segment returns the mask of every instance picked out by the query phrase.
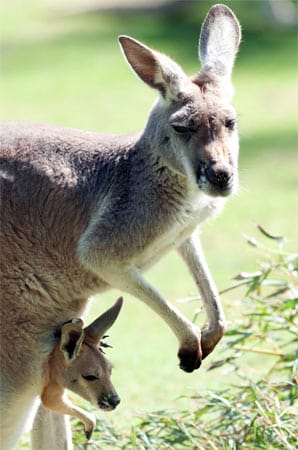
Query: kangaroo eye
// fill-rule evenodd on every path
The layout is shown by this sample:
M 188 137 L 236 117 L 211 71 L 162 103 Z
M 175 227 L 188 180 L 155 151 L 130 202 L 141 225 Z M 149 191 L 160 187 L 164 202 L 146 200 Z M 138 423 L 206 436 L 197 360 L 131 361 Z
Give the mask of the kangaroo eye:
M 82 375 L 83 378 L 87 381 L 94 381 L 99 379 L 99 377 L 92 375 Z
M 236 124 L 236 119 L 227 119 L 225 122 L 225 127 L 229 129 L 229 130 L 233 130 L 235 128 Z
M 185 126 L 178 125 L 172 124 L 172 129 L 173 127 L 174 131 L 180 134 L 190 133 L 194 131 L 193 129 Z

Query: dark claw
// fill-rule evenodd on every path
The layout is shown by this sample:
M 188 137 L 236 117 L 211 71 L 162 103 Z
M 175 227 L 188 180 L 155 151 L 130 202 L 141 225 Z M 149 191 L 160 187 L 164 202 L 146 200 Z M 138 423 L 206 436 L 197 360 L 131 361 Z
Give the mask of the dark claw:
M 92 431 L 90 432 L 86 430 L 85 431 L 85 435 L 87 440 L 89 441 L 92 435 Z

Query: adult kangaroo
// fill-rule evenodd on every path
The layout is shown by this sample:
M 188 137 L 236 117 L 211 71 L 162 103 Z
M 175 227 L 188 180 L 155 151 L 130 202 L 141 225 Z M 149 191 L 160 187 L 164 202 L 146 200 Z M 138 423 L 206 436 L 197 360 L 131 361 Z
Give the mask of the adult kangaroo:
M 214 5 L 203 23 L 199 45 L 200 71 L 190 79 L 174 61 L 129 37 L 121 36 L 118 41 L 130 66 L 145 83 L 160 93 L 142 133 L 126 135 L 105 135 L 44 125 L 5 122 L 1 126 L 1 259 L 3 276 L 1 282 L 1 450 L 9 450 L 15 445 L 35 398 L 40 395 L 42 387 L 42 367 L 55 345 L 54 330 L 83 313 L 88 297 L 112 287 L 131 294 L 148 305 L 168 324 L 179 340 L 180 367 L 188 373 L 198 368 L 202 359 L 210 353 L 222 336 L 225 328 L 225 318 L 216 288 L 208 269 L 196 229 L 202 221 L 220 212 L 227 196 L 236 191 L 238 183 L 237 167 L 238 143 L 236 111 L 229 104 L 231 97 L 231 72 L 241 35 L 238 21 L 232 11 L 224 5 Z M 195 325 L 185 318 L 144 279 L 142 273 L 173 248 L 177 249 L 188 267 L 199 288 L 209 323 L 202 333 Z M 54 436 L 50 442 L 54 450 Z

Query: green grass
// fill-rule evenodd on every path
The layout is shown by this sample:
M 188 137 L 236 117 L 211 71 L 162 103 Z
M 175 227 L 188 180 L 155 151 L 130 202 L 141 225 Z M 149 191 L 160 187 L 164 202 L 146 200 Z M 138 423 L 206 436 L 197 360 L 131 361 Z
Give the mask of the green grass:
M 123 431 L 118 423 L 114 424 L 104 421 L 99 421 L 92 440 L 89 444 L 90 450 L 101 448 L 126 449 L 163 449 L 176 450 L 188 448 L 193 450 L 218 449 L 232 450 L 241 449 L 281 449 L 294 450 L 297 446 L 298 440 L 296 431 L 297 401 L 297 365 L 298 361 L 297 342 L 298 325 L 297 318 L 298 307 L 297 288 L 298 253 L 285 252 L 283 248 L 284 239 L 269 237 L 272 244 L 268 245 L 268 233 L 261 227 L 257 238 L 248 238 L 247 241 L 260 260 L 252 273 L 242 272 L 237 276 L 232 289 L 246 288 L 242 299 L 245 308 L 226 334 L 225 344 L 218 359 L 207 365 L 208 374 L 217 372 L 221 381 L 217 390 L 205 389 L 199 390 L 193 394 L 183 394 L 187 402 L 184 408 L 179 405 L 170 409 L 162 409 L 140 414 L 132 420 L 132 428 L 126 426 Z M 84 439 L 82 435 L 81 424 L 73 421 L 75 443 L 78 449 L 84 448 Z M 262 366 L 257 371 L 250 369 L 256 364 L 256 358 L 250 357 L 257 354 L 261 356 Z
M 189 3 L 182 14 L 99 14 L 65 17 L 58 16 L 31 0 L 15 6 L 9 3 L 1 5 L 1 70 L 0 115 L 2 119 L 30 120 L 105 132 L 126 132 L 141 129 L 156 95 L 135 77 L 123 59 L 117 43 L 117 34 L 129 34 L 172 56 L 191 74 L 198 70 L 197 45 L 200 24 L 211 2 L 199 2 L 199 6 Z M 243 40 L 234 73 L 236 93 L 234 103 L 238 110 L 241 146 L 240 167 L 241 188 L 239 194 L 230 200 L 224 213 L 217 219 L 202 226 L 202 239 L 211 270 L 220 289 L 226 287 L 240 268 L 249 271 L 254 265 L 255 255 L 245 244 L 242 234 L 254 233 L 255 223 L 260 223 L 274 234 L 288 236 L 290 248 L 298 248 L 297 227 L 297 172 L 298 162 L 296 105 L 297 101 L 297 47 L 295 30 L 277 27 L 263 19 L 255 1 L 227 2 L 237 14 L 243 26 Z M 125 296 L 125 305 L 117 324 L 113 327 L 110 340 L 115 348 L 107 353 L 115 366 L 113 380 L 122 399 L 121 406 L 106 418 L 129 429 L 132 416 L 139 411 L 191 407 L 191 401 L 180 396 L 208 389 L 224 387 L 230 381 L 212 372 L 206 373 L 206 363 L 198 372 L 188 375 L 179 370 L 176 356 L 177 346 L 175 339 L 160 319 L 137 300 Z M 182 262 L 172 253 L 147 274 L 147 278 L 171 301 L 196 294 L 196 288 Z M 236 292 L 222 296 L 231 327 L 243 307 Z M 87 316 L 87 321 L 105 309 L 119 293 L 111 292 L 95 300 Z M 188 317 L 193 318 L 197 304 L 177 304 Z M 251 372 L 259 372 L 260 358 L 253 356 L 251 360 Z M 213 355 L 216 359 L 222 351 L 222 343 Z

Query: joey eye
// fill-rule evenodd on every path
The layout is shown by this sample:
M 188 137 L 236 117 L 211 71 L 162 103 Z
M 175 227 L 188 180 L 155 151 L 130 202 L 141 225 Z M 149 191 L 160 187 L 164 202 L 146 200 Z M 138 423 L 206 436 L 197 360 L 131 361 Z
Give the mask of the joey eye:
M 82 375 L 83 378 L 87 381 L 94 381 L 99 379 L 99 377 L 92 375 Z
M 194 131 L 192 128 L 184 126 L 172 124 L 172 129 L 173 127 L 174 131 L 180 134 L 190 133 Z
M 233 130 L 235 128 L 236 124 L 236 119 L 227 119 L 225 122 L 225 127 L 230 130 Z

